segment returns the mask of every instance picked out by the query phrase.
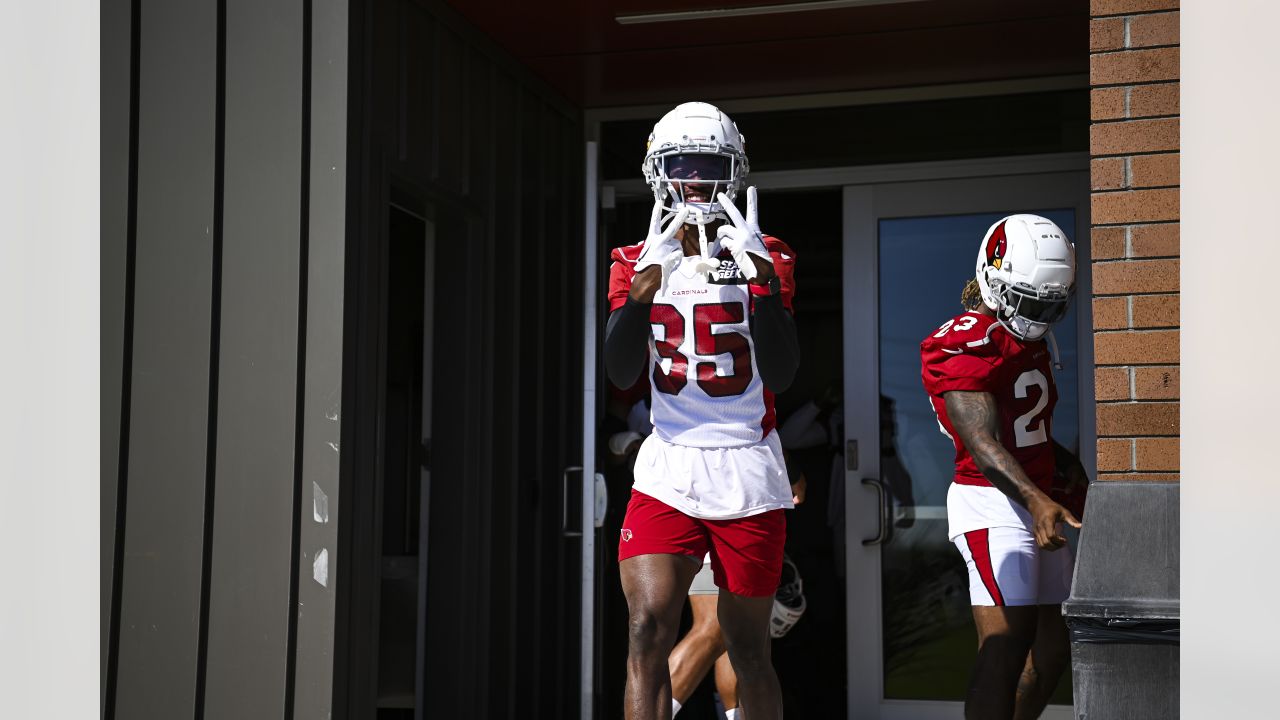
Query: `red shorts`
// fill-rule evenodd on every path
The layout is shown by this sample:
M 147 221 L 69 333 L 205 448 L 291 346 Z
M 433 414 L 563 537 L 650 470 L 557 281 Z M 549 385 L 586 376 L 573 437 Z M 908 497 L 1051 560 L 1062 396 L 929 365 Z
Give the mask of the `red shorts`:
M 722 520 L 711 520 L 691 517 L 647 495 L 633 490 L 621 533 L 618 555 L 620 561 L 646 554 L 672 554 L 688 556 L 699 563 L 709 551 L 715 584 L 722 589 L 741 596 L 757 597 L 774 595 L 780 581 L 785 539 L 785 515 L 782 508 L 747 517 Z

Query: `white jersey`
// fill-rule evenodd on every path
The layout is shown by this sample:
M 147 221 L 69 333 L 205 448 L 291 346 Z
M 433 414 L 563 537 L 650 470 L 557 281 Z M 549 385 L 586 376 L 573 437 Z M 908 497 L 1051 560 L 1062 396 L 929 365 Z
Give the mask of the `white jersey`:
M 694 271 L 701 257 L 686 257 L 669 278 L 666 289 L 653 298 L 650 315 L 652 331 L 647 372 L 651 386 L 651 420 L 656 434 L 665 442 L 692 447 L 713 448 L 739 447 L 759 443 L 775 428 L 773 394 L 765 388 L 759 374 L 749 325 L 752 290 L 727 252 L 719 254 L 721 266 L 711 277 Z M 614 250 L 610 284 L 611 312 L 624 305 L 642 244 Z M 794 253 L 779 240 L 766 236 L 765 240 L 781 282 L 784 307 L 792 308 Z
M 654 433 L 643 444 L 635 465 L 635 489 L 695 517 L 718 519 L 741 517 L 792 506 L 790 487 L 775 426 L 773 393 L 764 387 L 757 367 L 749 323 L 753 292 L 764 292 L 747 284 L 727 251 L 719 254 L 720 267 L 711 277 L 694 271 L 700 257 L 687 257 L 671 275 L 664 291 L 654 297 L 650 311 L 651 333 L 646 371 Z M 610 311 L 625 304 L 642 244 L 613 250 L 610 277 Z M 794 253 L 777 238 L 764 237 L 781 284 L 783 306 L 792 308 Z

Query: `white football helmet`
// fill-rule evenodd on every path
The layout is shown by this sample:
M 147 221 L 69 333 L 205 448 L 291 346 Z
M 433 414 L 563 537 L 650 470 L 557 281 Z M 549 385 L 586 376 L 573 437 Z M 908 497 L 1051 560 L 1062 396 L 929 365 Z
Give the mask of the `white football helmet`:
M 656 200 L 670 203 L 667 209 L 674 213 L 685 207 L 691 209 L 685 223 L 705 225 L 715 220 L 729 220 L 718 200 L 718 194 L 724 192 L 732 201 L 740 189 L 749 170 L 745 149 L 745 139 L 731 119 L 716 107 L 702 102 L 687 102 L 676 107 L 657 122 L 649 138 L 642 168 L 645 179 L 652 189 Z
M 775 594 L 770 625 L 770 633 L 773 638 L 784 637 L 806 611 L 807 603 L 803 594 L 803 584 L 797 568 L 789 557 L 784 555 L 780 584 Z
M 987 232 L 979 249 L 976 264 L 976 278 L 985 304 L 996 313 L 998 321 L 1013 335 L 1023 340 L 1038 340 L 1046 334 L 1051 326 L 1066 314 L 1074 288 L 1075 258 L 1073 245 L 1057 225 L 1044 217 L 1028 214 L 1015 214 L 999 220 Z

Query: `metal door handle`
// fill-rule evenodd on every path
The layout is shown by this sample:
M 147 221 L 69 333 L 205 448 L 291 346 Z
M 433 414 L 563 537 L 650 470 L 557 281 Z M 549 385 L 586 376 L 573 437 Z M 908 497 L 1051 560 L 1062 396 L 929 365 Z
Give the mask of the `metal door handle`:
M 888 543 L 892 538 L 893 533 L 892 514 L 892 496 L 890 490 L 880 478 L 862 478 L 862 485 L 873 485 L 877 489 L 879 504 L 879 528 L 876 536 L 862 541 L 862 546 L 870 546 Z
M 595 475 L 595 495 L 596 499 L 594 511 L 594 528 L 602 528 L 608 508 L 608 492 L 605 474 L 597 472 Z

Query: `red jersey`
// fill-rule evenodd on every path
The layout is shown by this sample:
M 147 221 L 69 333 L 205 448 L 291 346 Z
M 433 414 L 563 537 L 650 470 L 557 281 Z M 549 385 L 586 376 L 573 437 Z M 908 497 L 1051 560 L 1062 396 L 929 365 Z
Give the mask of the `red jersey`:
M 992 317 L 975 312 L 966 312 L 947 321 L 921 342 L 922 379 L 938 418 L 941 430 L 953 439 L 956 449 L 956 484 L 991 487 L 964 446 L 956 439 L 954 429 L 947 415 L 943 394 L 951 390 L 987 392 L 994 395 L 999 413 L 999 439 L 1024 469 L 1030 479 L 1045 493 L 1051 492 L 1055 471 L 1055 455 L 1051 432 L 1051 417 L 1058 398 L 1048 349 L 1044 341 L 1022 341 L 1012 335 Z

